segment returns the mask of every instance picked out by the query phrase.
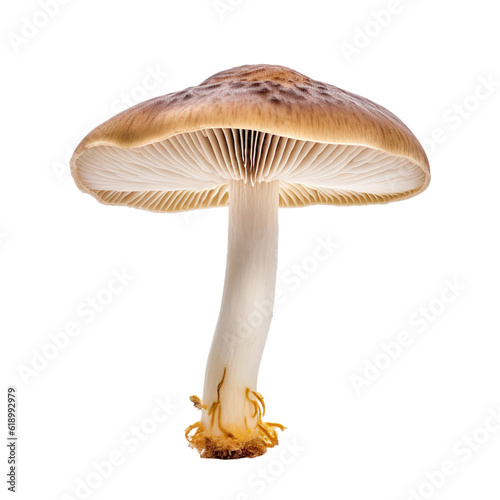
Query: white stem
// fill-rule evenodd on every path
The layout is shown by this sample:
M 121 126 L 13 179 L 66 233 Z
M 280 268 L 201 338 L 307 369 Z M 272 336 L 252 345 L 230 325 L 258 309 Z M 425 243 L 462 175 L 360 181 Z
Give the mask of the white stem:
M 222 304 L 207 364 L 203 397 L 205 408 L 202 419 L 206 428 L 210 428 L 210 417 L 207 410 L 218 400 L 217 388 L 226 370 L 223 383 L 220 389 L 220 413 L 221 425 L 226 431 L 240 435 L 251 432 L 256 423 L 253 406 L 246 397 L 247 388 L 256 391 L 259 366 L 271 322 L 274 302 L 277 265 L 278 231 L 279 181 L 252 184 L 241 181 L 231 181 L 229 188 L 229 227 L 227 264 Z M 213 435 L 222 434 L 217 424 L 212 429 Z

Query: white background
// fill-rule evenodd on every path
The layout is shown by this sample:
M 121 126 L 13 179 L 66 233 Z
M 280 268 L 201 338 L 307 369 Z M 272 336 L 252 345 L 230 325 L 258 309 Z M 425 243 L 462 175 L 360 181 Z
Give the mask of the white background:
M 4 2 L 2 9 L 2 146 L 0 233 L 2 392 L 10 383 L 18 387 L 18 497 L 24 500 L 83 498 L 82 482 L 92 483 L 87 498 L 198 498 L 230 500 L 293 498 L 489 500 L 500 497 L 500 424 L 491 417 L 500 411 L 498 216 L 500 87 L 498 10 L 491 0 L 467 2 L 421 0 L 307 1 L 226 0 L 161 1 L 58 1 L 47 18 L 38 0 Z M 183 429 L 199 417 L 187 397 L 202 392 L 205 365 L 221 297 L 226 255 L 227 209 L 161 215 L 119 207 L 105 207 L 77 189 L 67 171 L 68 156 L 89 130 L 130 104 L 197 84 L 219 70 L 252 63 L 280 64 L 374 100 L 398 115 L 427 147 L 433 178 L 427 191 L 412 200 L 387 205 L 349 208 L 321 207 L 281 210 L 278 285 L 287 300 L 277 306 L 261 367 L 258 390 L 265 395 L 269 420 L 287 425 L 279 446 L 260 458 L 224 462 L 200 459 L 184 440 Z M 85 313 L 89 297 L 102 296 L 113 273 L 124 271 L 133 277 L 94 318 Z M 80 330 L 58 353 L 51 350 L 52 338 L 74 321 Z M 340 243 L 330 257 L 321 263 L 311 260 L 320 237 Z M 121 461 L 103 480 L 92 465 L 120 455 Z M 156 399 L 171 400 L 171 416 L 158 423 L 151 418 L 164 415 Z M 148 430 L 140 444 L 129 439 L 135 425 Z M 289 283 L 295 266 L 309 269 L 305 278 Z M 1 427 L 5 436 L 6 396 L 2 396 Z M 406 332 L 407 345 L 398 349 L 392 343 Z M 2 445 L 2 478 L 6 472 L 7 448 Z M 382 344 L 392 346 L 394 360 L 385 355 Z M 28 376 L 20 374 L 34 363 L 37 369 Z M 40 362 L 43 351 L 54 357 Z

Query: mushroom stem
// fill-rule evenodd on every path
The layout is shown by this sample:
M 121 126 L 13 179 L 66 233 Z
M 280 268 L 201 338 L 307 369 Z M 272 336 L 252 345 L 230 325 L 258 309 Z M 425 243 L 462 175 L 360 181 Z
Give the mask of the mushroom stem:
M 202 411 L 202 420 L 188 430 L 188 434 L 196 426 L 196 433 L 188 438 L 191 445 L 200 451 L 202 457 L 221 458 L 236 458 L 261 455 L 270 447 L 278 443 L 275 427 L 283 428 L 278 424 L 265 424 L 261 418 L 264 412 L 263 398 L 256 390 L 259 367 L 273 313 L 277 265 L 279 189 L 279 181 L 255 183 L 246 183 L 242 181 L 231 181 L 229 188 L 229 228 L 227 265 L 221 308 L 206 368 L 203 402 L 193 396 L 192 400 Z

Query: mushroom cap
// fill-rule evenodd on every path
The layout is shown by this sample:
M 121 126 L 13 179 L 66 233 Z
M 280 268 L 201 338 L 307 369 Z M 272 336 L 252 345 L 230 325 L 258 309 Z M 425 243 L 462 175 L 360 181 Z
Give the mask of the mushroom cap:
M 113 117 L 89 133 L 78 146 L 71 160 L 71 171 L 78 187 L 104 204 L 121 205 L 161 212 L 171 212 L 227 205 L 229 201 L 228 184 L 232 179 L 252 183 L 280 180 L 280 207 L 294 207 L 316 204 L 353 205 L 389 202 L 409 198 L 423 191 L 430 182 L 429 163 L 423 148 L 411 131 L 391 112 L 369 100 L 331 85 L 314 80 L 289 68 L 271 65 L 247 65 L 217 73 L 199 85 L 143 102 Z

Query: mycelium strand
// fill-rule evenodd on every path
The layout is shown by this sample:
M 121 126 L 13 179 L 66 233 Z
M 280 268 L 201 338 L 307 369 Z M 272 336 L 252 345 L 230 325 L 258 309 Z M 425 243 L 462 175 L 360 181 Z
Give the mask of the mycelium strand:
M 266 452 L 267 448 L 278 444 L 276 428 L 284 429 L 280 424 L 267 423 L 262 420 L 265 410 L 263 398 L 257 391 L 258 370 L 272 318 L 276 279 L 278 238 L 279 181 L 254 183 L 241 181 L 231 181 L 229 188 L 229 230 L 226 274 L 221 308 L 206 368 L 203 401 L 194 396 L 190 399 L 202 413 L 201 420 L 187 429 L 186 435 L 191 445 L 205 458 L 237 458 L 258 456 Z

